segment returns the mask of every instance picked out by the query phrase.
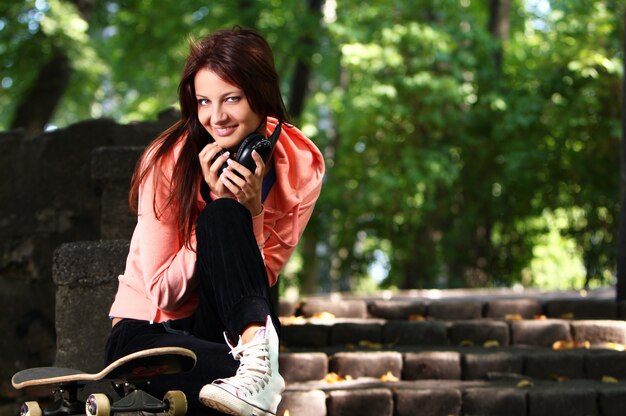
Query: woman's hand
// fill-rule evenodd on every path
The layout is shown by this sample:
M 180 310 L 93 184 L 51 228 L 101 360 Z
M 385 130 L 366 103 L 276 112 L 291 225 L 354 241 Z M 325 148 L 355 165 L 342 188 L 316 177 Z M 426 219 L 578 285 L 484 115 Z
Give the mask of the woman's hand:
M 215 142 L 206 145 L 200 152 L 198 156 L 202 172 L 203 178 L 213 193 L 218 197 L 225 197 L 234 198 L 234 196 L 224 185 L 219 179 L 219 170 L 224 163 L 229 159 L 229 151 L 216 158 L 216 155 L 223 149 Z
M 256 167 L 254 172 L 250 172 L 247 168 L 233 160 L 229 159 L 229 153 L 227 152 L 220 156 L 213 162 L 212 161 L 222 148 L 214 142 L 206 145 L 199 154 L 199 159 L 204 180 L 212 191 L 218 198 L 225 197 L 235 199 L 243 205 L 250 211 L 252 216 L 259 214 L 262 210 L 261 199 L 262 179 L 265 168 L 265 164 L 259 154 L 255 151 L 252 152 L 252 156 L 256 163 Z M 219 170 L 224 163 L 229 164 L 219 176 Z
M 220 181 L 234 196 L 236 200 L 247 207 L 253 217 L 262 211 L 261 197 L 263 174 L 265 170 L 265 164 L 259 154 L 254 150 L 251 155 L 255 161 L 256 165 L 254 172 L 252 172 L 242 165 L 231 159 L 227 160 L 228 166 L 224 171 L 220 177 Z

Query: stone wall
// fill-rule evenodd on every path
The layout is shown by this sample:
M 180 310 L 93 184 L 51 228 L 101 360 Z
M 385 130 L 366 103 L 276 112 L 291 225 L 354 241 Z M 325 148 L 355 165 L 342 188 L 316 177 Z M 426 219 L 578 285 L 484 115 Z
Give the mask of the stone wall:
M 70 287 L 85 291 L 85 296 L 107 303 L 111 301 L 115 278 L 123 264 L 127 242 L 114 240 L 129 240 L 135 217 L 128 209 L 127 196 L 129 178 L 137 158 L 147 143 L 176 120 L 177 114 L 171 110 L 163 113 L 154 121 L 121 125 L 107 119 L 91 120 L 29 138 L 19 131 L 0 132 L 0 243 L 0 303 L 3 309 L 0 324 L 0 390 L 2 395 L 11 394 L 10 377 L 16 371 L 28 367 L 53 364 L 59 340 L 55 326 L 55 303 L 57 312 L 76 316 L 76 320 L 69 320 L 68 328 L 83 332 L 85 337 L 92 337 L 90 319 L 101 320 L 107 317 L 94 317 L 88 307 L 67 304 L 62 292 Z M 113 255 L 98 264 L 109 262 L 105 280 L 92 288 L 80 286 L 86 282 L 80 278 L 80 271 L 87 263 L 63 264 L 64 255 L 70 248 L 60 248 L 64 243 L 89 242 L 70 249 L 81 251 L 85 261 L 91 255 L 98 259 L 101 249 Z M 58 247 L 60 251 L 56 263 L 55 279 L 59 285 L 58 294 L 52 278 L 53 253 Z M 70 365 L 61 352 L 57 362 Z M 111 242 L 96 242 L 103 239 Z

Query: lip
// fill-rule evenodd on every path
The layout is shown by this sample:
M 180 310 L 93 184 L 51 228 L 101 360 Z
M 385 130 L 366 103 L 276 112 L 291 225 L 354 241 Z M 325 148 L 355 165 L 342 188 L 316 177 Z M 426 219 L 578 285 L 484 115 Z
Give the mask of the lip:
M 238 126 L 221 126 L 219 127 L 213 126 L 213 130 L 217 136 L 222 137 L 226 137 L 231 135 L 236 131 L 237 127 Z

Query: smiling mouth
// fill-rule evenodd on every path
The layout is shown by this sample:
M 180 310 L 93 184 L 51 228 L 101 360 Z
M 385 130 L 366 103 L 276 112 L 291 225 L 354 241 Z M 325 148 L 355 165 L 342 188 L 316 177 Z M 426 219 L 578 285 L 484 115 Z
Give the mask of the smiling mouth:
M 229 126 L 225 127 L 213 127 L 213 129 L 218 136 L 223 137 L 231 135 L 236 129 L 236 126 Z

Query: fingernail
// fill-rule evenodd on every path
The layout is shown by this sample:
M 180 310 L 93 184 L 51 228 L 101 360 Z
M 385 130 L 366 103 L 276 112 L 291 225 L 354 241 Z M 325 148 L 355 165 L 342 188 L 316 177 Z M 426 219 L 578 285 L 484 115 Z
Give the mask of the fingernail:
M 226 151 L 223 155 L 224 157 L 228 157 L 230 156 L 230 152 L 228 151 Z
M 228 159 L 227 162 L 228 165 L 231 165 L 232 161 L 233 163 L 232 159 Z

